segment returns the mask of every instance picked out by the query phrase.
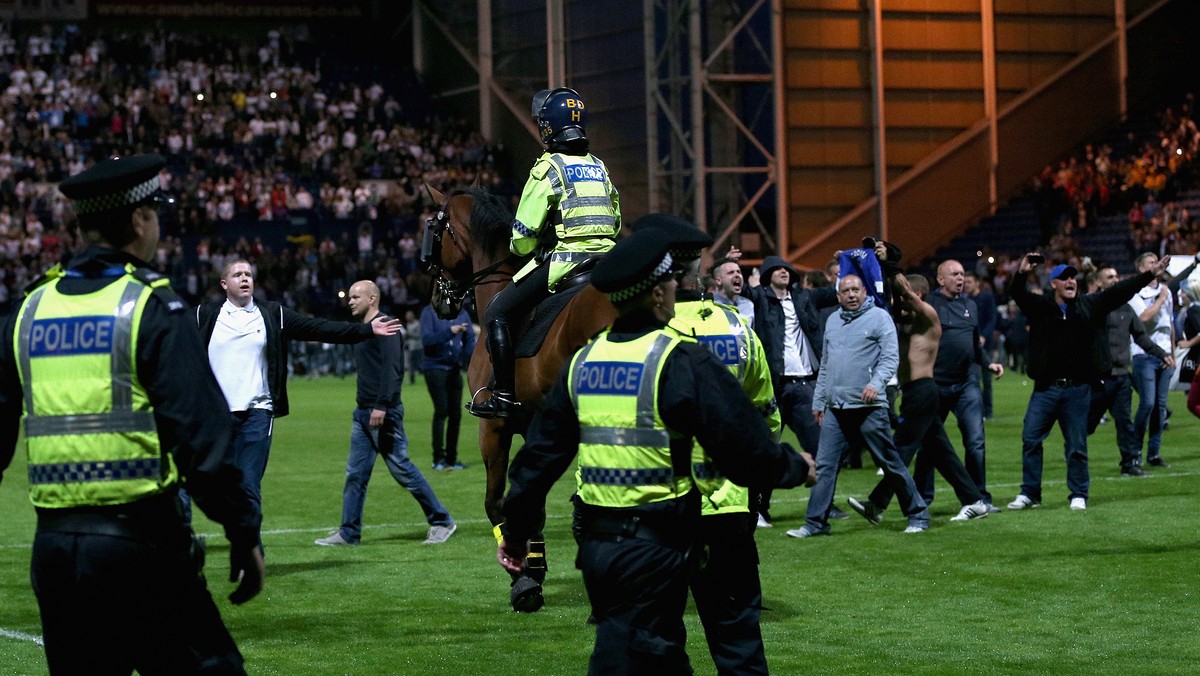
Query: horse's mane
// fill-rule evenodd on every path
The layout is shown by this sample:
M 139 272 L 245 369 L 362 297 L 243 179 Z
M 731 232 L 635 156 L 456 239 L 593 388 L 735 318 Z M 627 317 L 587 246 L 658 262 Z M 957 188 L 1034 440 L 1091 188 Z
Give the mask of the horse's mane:
M 502 249 L 506 251 L 511 237 L 513 214 L 505 200 L 481 188 L 468 188 L 464 192 L 473 198 L 470 228 L 472 240 L 482 251 L 496 251 Z

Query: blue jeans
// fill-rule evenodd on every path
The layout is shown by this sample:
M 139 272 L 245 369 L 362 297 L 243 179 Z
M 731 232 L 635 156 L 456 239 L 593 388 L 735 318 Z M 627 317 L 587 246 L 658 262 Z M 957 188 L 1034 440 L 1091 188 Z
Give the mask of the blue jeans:
M 1162 437 L 1162 426 L 1165 419 L 1170 380 L 1175 370 L 1165 366 L 1160 359 L 1148 354 L 1133 356 L 1133 385 L 1139 396 L 1139 404 L 1134 419 L 1134 432 L 1139 449 L 1144 439 L 1146 444 L 1146 460 L 1151 461 L 1159 459 Z M 1147 427 L 1149 427 L 1149 438 L 1147 439 Z
M 888 409 L 881 407 L 867 408 L 827 409 L 820 428 L 820 441 L 816 460 L 817 484 L 812 488 L 804 524 L 814 533 L 829 532 L 828 517 L 833 500 L 842 455 L 852 442 L 866 448 L 879 467 L 883 468 L 885 480 L 890 483 L 906 516 L 910 517 L 910 523 L 919 522 L 927 526 L 929 519 L 926 503 L 921 497 L 907 468 L 900 458 L 892 437 Z
M 944 424 L 950 412 L 954 412 L 961 435 L 963 446 L 963 460 L 967 473 L 975 484 L 986 503 L 992 504 L 992 497 L 986 486 L 985 444 L 983 398 L 979 383 L 978 367 L 972 367 L 970 375 L 964 382 L 951 385 L 939 385 L 939 414 Z M 933 495 L 933 473 L 931 469 L 926 476 L 916 477 L 924 495 Z
M 403 404 L 388 409 L 382 427 L 373 430 L 369 426 L 371 410 L 361 408 L 354 410 L 344 492 L 341 536 L 348 542 L 357 542 L 361 539 L 362 519 L 367 489 L 377 454 L 382 456 L 393 477 L 400 485 L 411 493 L 420 505 L 430 525 L 449 526 L 455 522 L 437 498 L 428 482 L 409 458 L 407 452 L 407 441 L 403 426 Z
M 1090 480 L 1089 476 L 1086 432 L 1090 404 L 1091 386 L 1085 383 L 1065 386 L 1053 385 L 1035 388 L 1031 396 L 1024 420 L 1022 439 L 1023 478 L 1021 492 L 1035 502 L 1040 502 L 1043 467 L 1043 442 L 1048 436 L 1054 424 L 1058 423 L 1064 439 L 1064 452 L 1067 468 L 1067 483 L 1070 498 L 1081 497 L 1087 499 Z
M 241 470 L 243 475 L 243 485 L 249 494 L 257 512 L 261 515 L 262 511 L 261 485 L 267 464 L 272 440 L 274 417 L 272 411 L 265 409 L 232 412 L 233 431 L 231 441 L 233 464 Z

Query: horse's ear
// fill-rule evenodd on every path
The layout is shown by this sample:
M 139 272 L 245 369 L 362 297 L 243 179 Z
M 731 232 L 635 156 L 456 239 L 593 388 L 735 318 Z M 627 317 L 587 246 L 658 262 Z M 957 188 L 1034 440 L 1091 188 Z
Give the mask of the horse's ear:
M 469 188 L 476 189 L 480 188 L 480 184 L 481 178 L 478 173 Z
M 444 195 L 439 191 L 426 182 L 425 187 L 436 205 L 442 205 L 445 201 Z

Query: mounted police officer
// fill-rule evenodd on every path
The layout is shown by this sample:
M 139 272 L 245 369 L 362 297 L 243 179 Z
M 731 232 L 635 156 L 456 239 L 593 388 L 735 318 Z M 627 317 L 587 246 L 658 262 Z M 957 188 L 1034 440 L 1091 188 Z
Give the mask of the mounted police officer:
M 187 307 L 148 265 L 159 243 L 158 202 L 163 201 L 158 175 L 166 163 L 158 154 L 107 159 L 62 183 L 59 189 L 71 199 L 89 247 L 64 266 L 55 266 L 30 291 L 16 314 L 3 321 L 0 365 L 0 471 L 11 463 L 21 420 L 24 425 L 31 499 L 38 513 L 31 576 L 41 615 L 45 650 L 51 673 L 243 673 L 242 657 L 222 621 L 202 577 L 203 549 L 185 521 L 177 492 L 184 485 L 205 513 L 224 526 L 231 549 L 231 581 L 241 581 L 229 599 L 243 604 L 262 589 L 263 561 L 257 544 L 259 518 L 241 484 L 241 476 L 224 455 L 231 427 Z
M 583 260 L 611 249 L 621 226 L 619 195 L 602 160 L 590 154 L 586 132 L 587 112 L 581 96 L 570 88 L 540 91 L 532 100 L 532 113 L 547 151 L 535 162 L 525 187 L 512 226 L 510 252 L 533 258 L 514 276 L 513 283 L 497 295 L 486 310 L 484 320 L 494 380 L 489 400 L 467 406 L 470 413 L 483 418 L 508 417 L 517 406 L 515 387 L 515 360 L 511 326 L 556 290 L 557 283 Z
M 773 442 L 770 430 L 733 375 L 704 347 L 666 326 L 674 315 L 677 283 L 665 236 L 649 227 L 620 242 L 593 272 L 593 284 L 614 302 L 620 315 L 613 325 L 577 353 L 531 423 L 524 445 L 510 468 L 510 490 L 505 499 L 506 531 L 496 556 L 509 572 L 519 572 L 528 552 L 528 540 L 543 517 L 547 492 L 579 454 L 575 528 L 579 542 L 577 565 L 582 571 L 598 630 L 588 673 L 655 674 L 690 673 L 682 618 L 702 497 L 692 473 L 694 440 L 710 452 L 712 468 L 738 484 L 794 486 L 808 480 L 810 465 L 791 449 Z

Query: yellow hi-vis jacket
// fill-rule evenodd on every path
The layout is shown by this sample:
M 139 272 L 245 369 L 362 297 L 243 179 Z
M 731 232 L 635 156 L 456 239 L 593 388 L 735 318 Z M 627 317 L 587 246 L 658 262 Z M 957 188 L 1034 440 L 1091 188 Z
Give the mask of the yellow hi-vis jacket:
M 555 244 L 549 255 L 550 272 L 548 286 L 550 290 L 580 262 L 593 254 L 605 252 L 612 248 L 621 225 L 619 195 L 612 183 L 604 163 L 593 155 L 574 156 L 557 153 L 544 153 L 535 164 L 523 191 L 512 228 L 510 252 L 523 256 L 535 252 L 545 241 L 544 227 L 554 226 Z M 541 265 L 541 258 L 535 257 L 514 275 L 514 281 L 519 280 Z
M 706 299 L 676 303 L 675 316 L 670 323 L 670 327 L 689 337 L 695 338 L 723 363 L 742 384 L 744 390 L 766 420 L 774 439 L 778 442 L 782 427 L 766 356 L 761 343 L 745 318 L 730 307 Z M 749 509 L 749 490 L 733 483 L 720 474 L 710 458 L 698 444 L 693 444 L 693 476 L 702 495 L 702 514 L 747 513 Z
M 149 284 L 135 277 L 136 268 L 129 264 L 118 278 L 100 290 L 82 295 L 64 295 L 57 290 L 59 272 L 32 292 L 24 301 L 17 317 L 14 340 L 23 395 L 23 418 L 26 441 L 31 500 L 37 507 L 56 508 L 126 504 L 162 492 L 179 481 L 172 457 L 161 449 L 152 407 L 136 372 L 137 342 L 141 317 L 155 286 L 168 284 L 166 278 Z
M 676 475 L 671 463 L 670 436 L 658 413 L 657 398 L 658 382 L 666 357 L 682 340 L 671 331 L 653 331 L 629 342 L 610 342 L 607 331 L 578 352 L 572 360 L 567 384 L 580 422 L 579 468 L 577 474 L 579 497 L 585 504 L 611 508 L 626 508 L 683 497 L 692 489 L 693 481 L 689 475 Z

